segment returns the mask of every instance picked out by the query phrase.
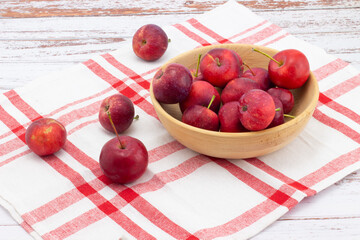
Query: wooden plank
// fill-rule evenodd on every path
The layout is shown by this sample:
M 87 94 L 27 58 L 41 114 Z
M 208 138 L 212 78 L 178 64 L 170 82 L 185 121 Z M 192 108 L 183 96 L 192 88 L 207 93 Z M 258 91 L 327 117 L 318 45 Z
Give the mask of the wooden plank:
M 71 1 L 61 0 L 3 0 L 0 9 L 0 16 L 12 18 L 35 17 L 70 16 L 114 16 L 123 15 L 166 14 L 170 14 L 182 12 L 185 13 L 200 13 L 211 9 L 226 2 L 226 0 L 211 0 L 213 1 L 187 0 L 152 1 L 144 0 L 133 1 L 131 0 L 118 0 L 114 1 L 110 0 L 97 1 L 83 0 L 75 0 Z M 336 1 L 330 0 L 315 0 L 311 1 L 301 0 L 276 1 L 270 0 L 256 1 L 258 0 L 244 0 L 239 2 L 248 7 L 254 10 L 264 11 L 275 10 L 294 9 L 349 8 L 360 7 L 360 2 L 355 0 L 340 0 Z

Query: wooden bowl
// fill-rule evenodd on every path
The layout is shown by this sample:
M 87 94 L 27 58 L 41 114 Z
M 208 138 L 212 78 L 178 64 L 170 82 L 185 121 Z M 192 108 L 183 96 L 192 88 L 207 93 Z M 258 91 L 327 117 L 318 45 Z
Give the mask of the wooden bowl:
M 152 86 L 150 86 L 150 94 L 153 105 L 160 120 L 163 125 L 172 136 L 183 145 L 199 153 L 213 157 L 233 159 L 256 157 L 270 153 L 282 148 L 293 140 L 303 129 L 311 117 L 318 101 L 319 93 L 318 85 L 315 77 L 312 72 L 307 82 L 300 88 L 292 90 L 295 101 L 294 109 L 288 114 L 295 116 L 295 119 L 286 118 L 285 123 L 275 127 L 255 132 L 229 133 L 211 131 L 197 128 L 181 122 L 181 112 L 178 104 L 163 104 L 158 102 L 154 96 Z M 251 67 L 261 67 L 267 69 L 269 59 L 262 55 L 251 50 L 254 47 L 273 56 L 279 51 L 266 47 L 242 44 L 223 44 L 198 48 L 179 55 L 168 61 L 164 66 L 171 63 L 179 63 L 191 69 L 196 68 L 197 61 L 199 54 L 203 55 L 210 50 L 218 47 L 231 49 L 237 52 L 244 61 Z

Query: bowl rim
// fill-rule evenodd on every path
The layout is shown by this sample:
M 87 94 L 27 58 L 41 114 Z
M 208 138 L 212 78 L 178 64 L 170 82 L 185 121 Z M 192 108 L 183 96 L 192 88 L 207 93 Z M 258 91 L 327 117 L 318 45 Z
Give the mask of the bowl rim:
M 266 135 L 276 130 L 281 131 L 293 125 L 295 123 L 292 121 L 299 121 L 305 118 L 310 113 L 311 116 L 317 104 L 319 96 L 319 88 L 317 80 L 315 76 L 311 70 L 309 77 L 305 84 L 308 84 L 309 79 L 313 79 L 314 84 L 315 88 L 316 97 L 312 98 L 310 104 L 298 115 L 295 118 L 277 126 L 257 131 L 241 132 L 225 132 L 215 131 L 198 128 L 182 122 L 171 115 L 166 111 L 164 109 L 154 96 L 153 89 L 153 77 L 151 80 L 149 92 L 150 92 L 150 97 L 156 111 L 160 111 L 161 114 L 182 127 L 192 131 L 195 131 L 204 135 L 232 138 L 246 137 Z M 241 44 L 234 43 L 230 44 L 216 44 L 197 48 L 186 51 L 168 60 L 166 63 L 158 68 L 163 68 L 170 63 L 174 63 L 174 59 L 177 59 L 189 54 L 191 52 L 196 49 L 204 49 L 204 51 L 212 49 L 216 47 L 223 48 L 227 48 L 235 45 L 241 47 L 259 47 L 267 49 L 278 52 L 281 51 L 275 49 L 259 45 L 245 44 Z

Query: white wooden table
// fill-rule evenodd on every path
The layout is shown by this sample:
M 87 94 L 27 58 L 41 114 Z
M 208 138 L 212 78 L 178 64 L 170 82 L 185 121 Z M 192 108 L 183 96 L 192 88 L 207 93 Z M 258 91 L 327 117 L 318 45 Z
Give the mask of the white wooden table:
M 182 21 L 211 9 L 225 2 L 224 0 L 169 0 L 165 1 L 143 0 L 104 0 L 100 1 L 84 0 L 29 0 L 25 1 L 13 0 L 2 0 L 0 6 L 0 93 L 18 87 L 48 72 L 59 70 L 88 59 L 92 56 L 100 54 L 116 49 L 119 42 L 132 38 L 133 33 L 141 26 L 148 23 L 167 25 Z M 278 25 L 297 37 L 323 48 L 329 53 L 351 63 L 360 71 L 360 0 L 258 0 L 242 0 L 243 4 L 261 16 Z M 288 213 L 258 235 L 253 239 L 360 239 L 360 171 L 357 171 L 325 190 L 304 200 Z M 23 240 L 32 238 L 10 217 L 6 210 L 0 207 L 0 240 Z

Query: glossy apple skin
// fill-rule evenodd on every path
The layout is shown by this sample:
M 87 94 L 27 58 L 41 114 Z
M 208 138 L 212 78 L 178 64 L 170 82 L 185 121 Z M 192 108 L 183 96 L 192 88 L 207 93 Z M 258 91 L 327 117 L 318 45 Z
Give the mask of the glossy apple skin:
M 242 124 L 245 128 L 251 131 L 258 131 L 267 128 L 274 118 L 275 114 L 275 104 L 272 97 L 266 92 L 257 88 L 246 93 L 241 97 L 239 101 L 240 105 L 239 109 L 240 115 L 239 117 Z
M 50 118 L 42 118 L 37 120 L 30 124 L 30 126 L 26 129 L 25 138 L 26 143 L 31 150 L 36 154 L 40 156 L 44 156 L 52 154 L 60 150 L 64 145 L 66 141 L 67 133 L 65 127 L 61 123 L 54 119 Z
M 240 103 L 237 101 L 231 101 L 233 102 L 228 102 L 221 107 L 218 114 L 220 125 L 220 132 L 243 132 L 248 131 L 242 125 L 239 118 L 239 111 Z
M 280 109 L 280 110 L 275 112 L 275 115 L 273 120 L 267 128 L 275 127 L 276 126 L 280 125 L 284 123 L 284 116 L 283 105 L 281 101 L 276 97 L 273 97 L 272 95 L 275 105 L 275 109 Z
M 121 148 L 117 137 L 110 140 L 104 145 L 100 153 L 99 161 L 101 169 L 106 177 L 107 177 L 113 182 L 123 184 L 133 182 L 142 176 L 146 170 L 148 163 L 148 153 L 143 143 L 139 140 L 135 138 L 128 136 L 120 136 L 121 143 L 124 148 Z
M 280 67 L 279 64 L 272 60 L 269 62 L 268 69 L 270 80 L 277 86 L 283 88 L 291 89 L 295 89 L 300 87 L 306 82 L 309 77 L 310 73 L 310 68 L 308 60 L 305 55 L 301 52 L 295 49 L 288 49 L 279 52 L 272 57 L 281 63 Z
M 241 76 L 244 77 L 249 78 L 253 80 L 259 84 L 261 89 L 266 91 L 267 90 L 272 86 L 272 82 L 270 80 L 269 75 L 267 70 L 263 68 L 252 68 L 253 73 L 249 70 L 245 71 L 243 75 Z M 252 74 L 254 73 L 255 75 Z
M 117 132 L 121 133 L 128 129 L 132 123 L 134 118 L 135 112 L 134 106 L 132 102 L 129 98 L 124 95 L 120 94 L 115 94 L 108 97 L 103 100 L 101 104 L 98 117 L 99 121 L 103 128 L 111 132 L 115 132 L 110 122 L 107 112 L 109 111 Z
M 147 61 L 154 61 L 158 59 L 163 56 L 167 49 L 168 45 L 168 38 L 166 34 L 163 29 L 158 26 L 154 24 L 147 24 L 138 29 L 135 33 L 132 40 L 132 45 L 134 53 L 140 58 Z
M 211 110 L 217 113 L 220 107 L 220 95 L 216 88 L 206 81 L 197 81 L 192 84 L 189 94 L 185 100 L 181 102 L 180 103 L 180 108 L 182 113 L 189 107 L 195 105 L 199 105 L 207 107 L 212 99 L 213 95 L 215 95 L 215 98 L 212 103 L 210 107 Z
M 249 91 L 253 89 L 260 89 L 260 85 L 258 83 L 251 79 L 243 77 L 239 78 L 237 78 L 230 81 L 228 83 L 222 91 L 221 96 L 221 100 L 223 104 L 233 101 L 238 101 L 242 95 Z
M 153 84 L 153 92 L 155 97 L 158 101 L 162 103 L 171 104 L 178 103 L 185 100 L 188 95 L 190 91 L 193 80 L 192 76 L 189 69 L 184 66 L 180 64 L 173 63 L 166 66 L 165 70 L 159 69 L 154 76 L 152 84 Z
M 287 89 L 281 88 L 271 88 L 266 91 L 270 94 L 270 95 L 277 98 L 281 101 L 283 106 L 283 110 L 285 114 L 289 113 L 292 109 L 294 105 L 294 97 L 291 91 Z
M 222 88 L 232 79 L 240 77 L 242 73 L 241 68 L 240 62 L 238 57 L 232 50 L 221 48 L 215 48 L 206 53 L 200 62 L 200 70 L 204 79 L 212 84 L 213 86 Z
M 208 130 L 217 131 L 219 130 L 219 119 L 217 114 L 211 110 L 206 107 L 205 107 L 198 105 L 193 105 L 185 110 L 182 116 L 182 122 L 183 122 L 192 126 Z

